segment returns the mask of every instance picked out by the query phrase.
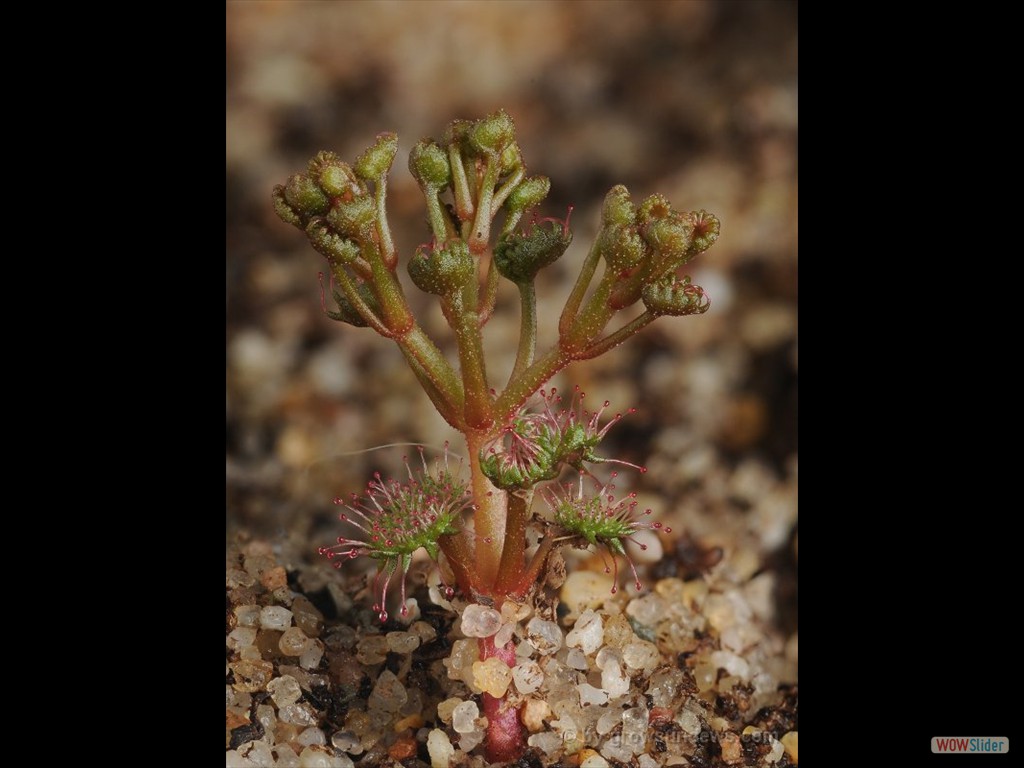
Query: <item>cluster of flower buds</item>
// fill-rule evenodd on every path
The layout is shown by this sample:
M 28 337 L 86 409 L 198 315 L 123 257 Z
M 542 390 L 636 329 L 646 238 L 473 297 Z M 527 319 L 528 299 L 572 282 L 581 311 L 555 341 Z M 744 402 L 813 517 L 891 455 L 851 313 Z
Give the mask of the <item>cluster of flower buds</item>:
M 661 315 L 700 314 L 711 305 L 703 289 L 678 276 L 678 270 L 694 257 L 711 246 L 718 237 L 720 226 L 718 219 L 705 211 L 683 212 L 673 210 L 668 200 L 661 194 L 651 195 L 638 206 L 634 204 L 625 186 L 617 185 L 610 190 L 604 200 L 600 229 L 590 263 L 586 265 L 560 323 L 561 343 L 566 349 L 579 352 L 594 344 L 613 314 L 643 299 L 647 312 L 645 323 Z M 605 270 L 586 303 L 581 303 L 596 270 L 598 257 L 605 262 Z
M 273 187 L 273 200 L 276 212 L 281 219 L 304 231 L 314 249 L 328 261 L 332 275 L 342 286 L 342 291 L 333 293 L 340 311 L 328 313 L 332 318 L 359 326 L 373 325 L 381 330 L 387 327 L 407 325 L 407 312 L 397 283 L 393 278 L 397 258 L 385 213 L 386 179 L 398 148 L 397 134 L 379 133 L 375 144 L 365 150 L 351 166 L 332 152 L 320 151 L 308 164 L 307 172 L 291 176 L 286 184 Z
M 546 196 L 550 188 L 550 180 L 542 176 L 527 177 L 520 149 L 515 139 L 515 127 L 512 119 L 503 109 L 478 120 L 454 120 L 447 127 L 440 141 L 429 138 L 420 140 L 410 151 L 409 169 L 419 184 L 427 203 L 429 220 L 435 241 L 442 243 L 454 237 L 462 238 L 475 256 L 482 253 L 489 245 L 491 223 L 500 210 L 506 213 L 503 232 L 510 232 L 526 210 L 536 207 Z
M 338 537 L 335 546 L 318 548 L 319 553 L 332 560 L 336 558 L 335 567 L 340 567 L 345 559 L 367 556 L 379 562 L 373 585 L 376 601 L 373 607 L 382 622 L 387 620 L 386 602 L 389 585 L 396 573 L 400 573 L 401 613 L 405 616 L 406 578 L 414 553 L 422 547 L 434 561 L 439 557 L 439 538 L 456 534 L 461 530 L 462 512 L 474 508 L 468 487 L 449 466 L 446 443 L 443 460 L 439 458 L 431 472 L 419 447 L 423 469 L 414 472 L 404 458 L 408 480 L 383 479 L 379 472 L 368 485 L 364 497 L 352 493 L 349 503 L 336 497 L 334 503 L 345 507 L 347 511 L 340 514 L 339 519 L 352 525 L 360 531 L 358 538 Z

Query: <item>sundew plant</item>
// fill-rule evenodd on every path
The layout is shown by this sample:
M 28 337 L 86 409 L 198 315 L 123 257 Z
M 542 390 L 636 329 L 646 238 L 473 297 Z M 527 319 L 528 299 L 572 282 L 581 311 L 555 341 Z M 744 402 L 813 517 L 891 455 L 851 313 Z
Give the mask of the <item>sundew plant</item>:
M 443 585 L 449 597 L 457 590 L 471 604 L 498 611 L 506 601 L 524 602 L 536 590 L 547 560 L 559 546 L 589 546 L 601 550 L 618 576 L 618 557 L 627 559 L 637 590 L 642 586 L 624 546 L 640 529 L 670 530 L 650 521 L 632 494 L 616 491 L 616 472 L 603 482 L 592 468 L 609 462 L 641 472 L 645 469 L 600 455 L 599 444 L 623 414 L 608 414 L 608 401 L 592 409 L 578 387 L 568 396 L 544 384 L 575 361 L 594 358 L 611 350 L 660 317 L 701 314 L 709 308 L 709 297 L 680 270 L 717 240 L 720 222 L 706 211 L 679 211 L 660 193 L 634 203 L 624 185 L 615 186 L 605 195 L 598 234 L 588 250 L 559 317 L 557 343 L 538 351 L 536 280 L 542 270 L 563 256 L 574 238 L 568 219 L 540 218 L 536 211 L 551 189 L 548 177 L 528 174 L 509 114 L 500 110 L 479 120 L 452 120 L 440 140 L 422 139 L 412 147 L 407 164 L 424 196 L 429 224 L 426 242 L 404 256 L 396 247 L 387 218 L 387 179 L 399 147 L 395 133 L 384 133 L 350 165 L 328 150 L 317 153 L 306 169 L 272 191 L 279 218 L 301 230 L 327 262 L 335 307 L 327 315 L 342 323 L 371 330 L 395 342 L 434 408 L 465 438 L 464 462 L 450 457 L 406 462 L 404 477 L 373 476 L 363 491 L 337 500 L 345 533 L 319 550 L 338 565 L 361 555 L 376 560 L 375 607 L 381 621 L 389 620 L 389 595 L 398 592 L 399 612 L 405 611 L 406 576 L 414 553 L 423 548 L 434 561 L 444 557 L 455 583 Z M 520 335 L 512 373 L 502 387 L 488 373 L 482 331 L 494 312 L 501 282 L 510 282 L 519 293 Z M 481 693 L 487 728 L 484 753 L 492 763 L 516 760 L 525 744 L 517 711 L 504 698 Z M 400 266 L 417 289 L 436 296 L 456 343 L 458 360 L 450 361 L 422 328 L 407 302 Z M 479 637 L 480 658 L 515 665 L 515 646 L 511 640 Z M 527 548 L 527 529 L 536 522 L 543 533 L 536 549 Z M 619 314 L 640 302 L 644 311 L 622 321 Z

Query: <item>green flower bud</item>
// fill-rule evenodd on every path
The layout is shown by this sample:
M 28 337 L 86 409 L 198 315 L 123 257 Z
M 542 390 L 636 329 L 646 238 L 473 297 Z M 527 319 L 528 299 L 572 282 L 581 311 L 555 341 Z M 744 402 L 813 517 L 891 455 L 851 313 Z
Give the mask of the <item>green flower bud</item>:
M 641 226 L 653 220 L 658 220 L 670 217 L 672 213 L 671 204 L 665 196 L 659 193 L 654 193 L 642 202 L 637 212 L 637 222 Z
M 435 142 L 431 139 L 421 139 L 412 149 L 409 156 L 409 170 L 420 185 L 440 190 L 447 186 L 451 178 L 451 173 L 447 153 Z
M 469 142 L 472 148 L 483 154 L 490 155 L 501 155 L 514 140 L 515 130 L 512 118 L 503 110 L 498 111 L 476 122 L 468 133 Z
M 360 255 L 360 250 L 357 244 L 342 237 L 329 227 L 326 219 L 322 217 L 312 219 L 306 229 L 306 233 L 314 249 L 331 262 L 345 265 L 354 261 Z
M 602 225 L 621 225 L 626 226 L 635 224 L 636 214 L 636 209 L 629 196 L 627 188 L 622 185 L 617 185 L 607 192 L 603 205 L 602 214 Z
M 704 251 L 716 242 L 720 233 L 720 221 L 712 214 L 701 210 L 689 214 L 694 227 L 694 233 L 691 247 L 696 254 Z
M 679 281 L 673 274 L 654 283 L 644 285 L 641 290 L 641 296 L 646 307 L 652 314 L 659 315 L 679 316 L 704 313 L 710 307 L 710 300 L 700 286 L 691 284 L 691 278 L 688 276 Z
M 328 221 L 336 232 L 347 237 L 358 239 L 362 237 L 367 227 L 372 226 L 376 216 L 376 207 L 373 199 L 368 196 L 361 196 L 347 202 L 338 202 L 331 209 L 327 216 Z
M 468 134 L 475 124 L 474 121 L 463 119 L 455 119 L 447 125 L 441 141 L 445 147 L 453 145 L 461 147 L 466 143 Z
M 684 264 L 693 255 L 688 253 L 693 237 L 694 227 L 692 222 L 688 216 L 674 213 L 666 218 L 658 218 L 651 220 L 641 228 L 642 237 L 654 250 L 668 258 L 679 259 L 678 265 Z
M 397 151 L 398 145 L 397 133 L 389 132 L 379 133 L 374 145 L 368 148 L 357 158 L 354 168 L 356 174 L 366 180 L 375 180 L 387 174 L 391 166 Z
M 308 218 L 325 213 L 328 209 L 330 202 L 327 196 L 313 180 L 302 173 L 291 176 L 284 190 L 284 197 L 287 203 L 299 217 Z
M 617 225 L 603 228 L 599 234 L 599 246 L 610 270 L 622 277 L 627 277 L 647 260 L 649 253 L 649 248 L 633 227 Z
M 356 327 L 364 327 L 368 325 L 345 294 L 335 289 L 332 292 L 339 309 L 335 312 L 327 311 L 328 316 L 335 320 L 349 324 Z M 356 286 L 356 292 L 375 313 L 379 315 L 380 311 L 379 304 L 368 283 L 362 283 Z
M 335 153 L 328 151 L 320 151 L 309 163 L 309 175 L 318 182 L 320 186 L 327 195 L 334 197 L 347 194 L 351 195 L 356 194 L 362 189 L 351 167 L 340 159 Z
M 522 161 L 521 150 L 517 143 L 511 143 L 504 151 L 501 156 L 500 165 L 500 175 L 504 176 L 512 173 L 522 166 Z
M 534 207 L 544 200 L 549 192 L 551 184 L 550 179 L 544 176 L 534 176 L 526 179 L 513 189 L 504 203 L 505 207 L 513 213 L 520 212 Z
M 301 229 L 303 226 L 300 215 L 296 211 L 290 207 L 285 198 L 285 187 L 282 185 L 276 185 L 273 189 L 272 197 L 275 211 L 282 220 Z
M 533 280 L 539 270 L 555 261 L 565 252 L 572 240 L 572 233 L 568 228 L 568 218 L 562 227 L 554 220 L 551 227 L 534 226 L 529 233 L 512 232 L 502 236 L 496 245 L 494 251 L 494 262 L 499 274 L 516 283 L 527 283 Z
M 454 238 L 429 254 L 424 251 L 418 251 L 409 262 L 408 269 L 410 276 L 417 287 L 425 292 L 441 296 L 450 295 L 464 286 L 470 280 L 475 278 L 475 265 L 467 244 L 461 239 Z

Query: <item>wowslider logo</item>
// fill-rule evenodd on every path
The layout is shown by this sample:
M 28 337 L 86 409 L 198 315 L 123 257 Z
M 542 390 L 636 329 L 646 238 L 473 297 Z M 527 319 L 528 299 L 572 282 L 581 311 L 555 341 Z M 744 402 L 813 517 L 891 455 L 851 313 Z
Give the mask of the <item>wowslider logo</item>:
M 1009 749 L 1008 737 L 932 737 L 931 742 L 931 753 L 971 753 L 975 754 L 996 753 L 1007 753 Z

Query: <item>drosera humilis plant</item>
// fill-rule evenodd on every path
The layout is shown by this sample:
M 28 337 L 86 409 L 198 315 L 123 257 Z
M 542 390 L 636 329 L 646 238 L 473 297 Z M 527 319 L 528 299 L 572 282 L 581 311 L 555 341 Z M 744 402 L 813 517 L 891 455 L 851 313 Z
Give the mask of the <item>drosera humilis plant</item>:
M 397 134 L 384 133 L 350 165 L 331 152 L 319 152 L 303 172 L 274 188 L 273 201 L 278 216 L 301 230 L 327 262 L 336 310 L 325 310 L 331 318 L 358 327 L 368 327 L 396 343 L 433 406 L 465 438 L 468 479 L 444 462 L 394 481 L 375 476 L 363 494 L 345 503 L 344 519 L 355 525 L 359 538 L 341 538 L 321 553 L 342 559 L 366 555 L 379 563 L 374 592 L 380 619 L 387 620 L 387 591 L 396 577 L 403 597 L 411 555 L 421 547 L 436 561 L 442 552 L 465 599 L 499 610 L 507 599 L 522 604 L 536 590 L 546 562 L 558 545 L 596 546 L 625 557 L 625 544 L 640 528 L 660 529 L 644 521 L 631 494 L 617 501 L 610 480 L 588 496 L 583 479 L 593 472 L 585 465 L 615 462 L 596 453 L 598 445 L 621 414 L 601 423 L 607 403 L 592 413 L 583 409 L 584 395 L 578 389 L 565 409 L 558 391 L 541 387 L 571 363 L 605 354 L 660 317 L 700 314 L 709 308 L 708 296 L 679 270 L 717 240 L 720 222 L 706 211 L 675 211 L 665 196 L 655 193 L 636 205 L 623 185 L 614 186 L 604 198 L 599 229 L 558 318 L 558 341 L 542 353 L 537 350 L 536 276 L 565 253 L 573 239 L 568 219 L 539 218 L 533 213 L 551 189 L 548 177 L 527 174 L 511 117 L 501 109 L 479 120 L 452 120 L 440 140 L 422 138 L 409 151 L 409 169 L 425 197 L 430 238 L 402 260 L 387 220 L 387 178 L 398 149 Z M 510 282 L 520 294 L 520 336 L 513 368 L 503 389 L 495 390 L 486 364 L 482 330 L 495 311 L 501 280 Z M 483 752 L 490 763 L 514 762 L 524 750 L 524 733 L 516 710 L 505 698 L 481 693 L 487 728 Z M 415 318 L 397 269 L 403 261 L 412 284 L 437 298 L 456 342 L 458 365 L 449 361 Z M 493 636 L 479 638 L 479 657 L 515 665 L 515 642 L 495 643 Z M 537 519 L 545 532 L 536 551 L 527 558 L 527 529 Z M 570 469 L 580 476 L 576 488 L 558 490 L 559 476 Z M 546 521 L 532 503 L 538 489 L 554 517 Z M 618 314 L 640 303 L 644 311 L 616 324 Z M 542 405 L 530 404 L 539 393 Z

